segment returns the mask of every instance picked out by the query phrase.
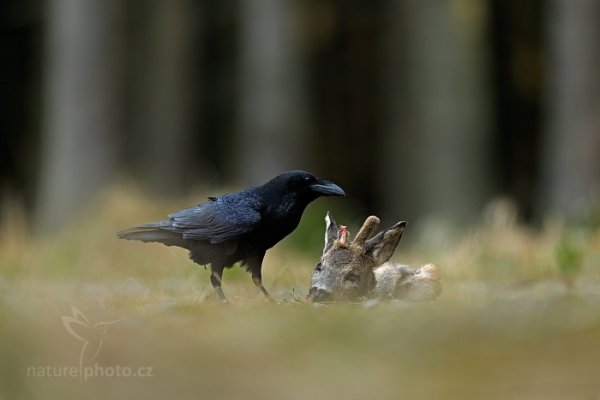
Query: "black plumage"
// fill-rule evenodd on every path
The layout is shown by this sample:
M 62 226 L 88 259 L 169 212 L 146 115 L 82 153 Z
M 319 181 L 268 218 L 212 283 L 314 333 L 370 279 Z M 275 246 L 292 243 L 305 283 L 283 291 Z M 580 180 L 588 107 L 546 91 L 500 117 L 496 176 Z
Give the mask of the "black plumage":
M 290 171 L 279 175 L 262 185 L 234 193 L 209 198 L 207 202 L 169 214 L 168 219 L 133 227 L 118 233 L 119 238 L 162 243 L 166 245 L 182 247 L 189 250 L 191 259 L 201 265 L 211 265 L 211 283 L 223 301 L 227 301 L 221 289 L 221 279 L 224 268 L 229 268 L 239 261 L 252 275 L 253 281 L 268 298 L 268 293 L 262 284 L 261 269 L 265 252 L 272 247 L 296 228 L 307 205 L 320 196 L 336 196 L 345 195 L 344 191 L 334 183 L 317 178 L 305 171 Z

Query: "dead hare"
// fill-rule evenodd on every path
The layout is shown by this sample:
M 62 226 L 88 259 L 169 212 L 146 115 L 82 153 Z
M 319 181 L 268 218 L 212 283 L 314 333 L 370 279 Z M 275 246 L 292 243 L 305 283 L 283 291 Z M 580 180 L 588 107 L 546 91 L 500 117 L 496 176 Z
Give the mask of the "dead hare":
M 429 264 L 414 269 L 406 265 L 388 262 L 395 250 L 402 236 L 406 223 L 402 221 L 370 238 L 381 222 L 376 216 L 368 216 L 353 241 L 349 241 L 349 230 L 343 225 L 339 226 L 328 211 L 325 219 L 326 223 L 325 244 L 320 262 L 316 266 L 312 275 L 308 299 L 313 302 L 354 301 L 370 298 L 400 299 L 414 301 L 435 299 L 441 292 L 441 282 L 437 266 Z

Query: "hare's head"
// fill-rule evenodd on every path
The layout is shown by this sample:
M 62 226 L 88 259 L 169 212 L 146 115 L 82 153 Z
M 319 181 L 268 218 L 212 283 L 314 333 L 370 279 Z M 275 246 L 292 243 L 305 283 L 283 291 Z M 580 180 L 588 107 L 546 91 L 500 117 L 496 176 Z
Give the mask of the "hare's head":
M 369 239 L 369 238 L 379 225 L 379 218 L 371 216 L 366 219 L 353 241 L 350 241 L 348 229 L 344 225 L 338 226 L 331 215 L 327 213 L 326 220 L 325 244 L 320 262 L 316 266 L 311 279 L 311 284 L 308 296 L 309 300 L 316 302 L 343 300 L 352 300 L 367 296 L 376 285 L 373 269 L 389 260 L 399 242 L 406 223 L 400 222 Z

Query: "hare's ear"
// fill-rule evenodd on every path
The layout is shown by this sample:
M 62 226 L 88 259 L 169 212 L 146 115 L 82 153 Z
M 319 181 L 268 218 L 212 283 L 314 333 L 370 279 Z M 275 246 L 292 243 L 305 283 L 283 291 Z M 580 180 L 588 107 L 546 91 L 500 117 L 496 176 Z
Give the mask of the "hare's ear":
M 365 245 L 367 240 L 375 230 L 376 230 L 380 223 L 380 219 L 374 215 L 367 217 L 359 231 L 353 241 L 354 244 L 361 246 Z
M 402 221 L 382 232 L 365 242 L 365 250 L 375 261 L 375 266 L 378 266 L 389 260 L 393 254 L 402 236 L 402 234 L 406 225 L 406 222 Z
M 323 255 L 330 249 L 334 242 L 338 237 L 338 226 L 336 222 L 333 218 L 329 211 L 328 211 L 325 218 L 326 227 L 325 234 L 325 244 L 323 250 Z

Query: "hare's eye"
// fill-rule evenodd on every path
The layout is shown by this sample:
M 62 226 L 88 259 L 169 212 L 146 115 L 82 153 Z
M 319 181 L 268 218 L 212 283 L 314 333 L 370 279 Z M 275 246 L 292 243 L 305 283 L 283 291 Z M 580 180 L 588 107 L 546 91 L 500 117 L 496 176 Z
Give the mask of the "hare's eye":
M 357 275 L 355 274 L 351 274 L 347 276 L 346 276 L 345 280 L 348 282 L 353 283 L 358 283 L 360 279 L 361 278 Z
M 321 272 L 322 268 L 322 265 L 320 261 L 316 266 L 315 269 L 317 272 Z

